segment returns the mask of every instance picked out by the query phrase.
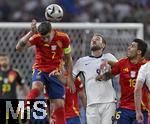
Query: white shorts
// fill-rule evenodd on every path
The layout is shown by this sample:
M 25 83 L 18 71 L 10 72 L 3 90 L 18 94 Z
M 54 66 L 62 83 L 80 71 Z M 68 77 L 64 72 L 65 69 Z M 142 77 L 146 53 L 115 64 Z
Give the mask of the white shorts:
M 87 120 L 87 124 L 112 124 L 112 116 L 114 116 L 116 108 L 116 103 L 97 103 L 99 104 L 95 104 L 87 106 L 86 113 Z

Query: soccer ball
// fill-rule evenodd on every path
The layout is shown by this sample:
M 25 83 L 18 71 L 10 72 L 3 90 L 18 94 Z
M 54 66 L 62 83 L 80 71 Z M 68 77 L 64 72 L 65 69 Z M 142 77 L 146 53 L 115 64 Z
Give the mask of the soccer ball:
M 52 5 L 47 6 L 45 10 L 45 16 L 46 20 L 51 21 L 53 22 L 62 20 L 63 16 L 63 10 L 59 5 L 55 4 L 50 4 Z

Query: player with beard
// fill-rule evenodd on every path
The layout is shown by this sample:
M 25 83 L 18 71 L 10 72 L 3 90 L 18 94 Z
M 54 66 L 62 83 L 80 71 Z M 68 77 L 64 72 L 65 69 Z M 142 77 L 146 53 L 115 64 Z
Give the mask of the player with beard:
M 87 106 L 86 110 L 87 124 L 112 124 L 112 123 L 111 119 L 115 112 L 116 107 L 115 100 L 116 96 L 115 91 L 112 85 L 112 81 L 111 80 L 105 81 L 97 81 L 96 79 L 97 75 L 102 71 L 99 69 L 103 60 L 108 60 L 117 61 L 117 60 L 112 54 L 108 53 L 104 54 L 103 52 L 106 46 L 106 42 L 104 38 L 99 34 L 94 34 L 94 35 L 91 40 L 90 45 L 91 55 L 89 56 L 83 57 L 77 60 L 77 61 L 74 66 L 73 71 L 74 78 L 81 74 L 83 74 L 83 76 L 85 79 L 85 88 L 87 99 Z
M 13 119 L 10 113 L 9 115 L 9 119 L 6 119 L 5 114 L 4 114 L 6 110 L 3 109 L 7 109 L 2 105 L 7 101 L 11 101 L 11 102 L 13 105 L 14 109 L 16 109 L 18 104 L 17 95 L 16 91 L 19 86 L 22 89 L 24 89 L 24 86 L 22 78 L 19 73 L 16 69 L 12 68 L 10 61 L 10 59 L 8 55 L 3 53 L 0 53 L 0 104 L 1 102 L 0 107 L 0 123 L 11 123 L 16 124 L 16 123 L 18 124 L 19 122 L 19 120 L 17 119 Z
M 118 62 L 114 63 L 114 64 L 111 71 L 97 77 L 98 80 L 106 80 L 115 75 L 116 75 L 120 74 L 120 78 L 119 82 L 121 89 L 121 95 L 119 104 L 119 108 L 117 108 L 116 115 L 116 123 L 119 124 L 139 124 L 136 120 L 136 115 L 134 99 L 134 90 L 139 69 L 140 69 L 141 65 L 145 64 L 147 61 L 144 57 L 145 54 L 147 49 L 147 45 L 143 40 L 139 39 L 134 39 L 128 47 L 127 56 L 127 57 L 120 59 Z M 147 112 L 148 104 L 148 89 L 145 84 L 142 89 L 142 98 L 140 106 L 141 108 L 141 112 L 143 113 L 144 119 L 142 123 L 143 124 L 148 124 L 148 110 Z M 109 60 L 108 63 L 110 64 Z

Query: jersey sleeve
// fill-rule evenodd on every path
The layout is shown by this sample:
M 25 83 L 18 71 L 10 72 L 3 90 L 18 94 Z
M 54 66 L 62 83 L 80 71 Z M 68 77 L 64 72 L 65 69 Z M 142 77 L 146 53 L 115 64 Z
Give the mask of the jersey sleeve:
M 80 78 L 78 76 L 75 81 L 75 85 L 77 93 L 81 91 L 82 89 L 83 91 L 83 84 Z
M 39 34 L 36 34 L 34 35 L 30 38 L 28 42 L 32 45 L 36 45 L 36 47 L 39 43 Z
M 147 68 L 146 64 L 144 65 L 142 65 L 138 72 L 137 80 L 143 81 L 141 82 L 144 84 L 146 77 Z
M 116 62 L 114 66 L 112 67 L 111 72 L 113 75 L 116 75 L 120 73 L 120 69 L 121 61 L 117 61 L 119 62 Z
M 76 77 L 78 76 L 81 70 L 80 71 L 81 67 L 81 63 L 80 59 L 78 59 L 73 67 L 73 76 Z
M 110 53 L 108 53 L 108 56 L 109 60 L 116 62 L 118 61 L 116 57 Z

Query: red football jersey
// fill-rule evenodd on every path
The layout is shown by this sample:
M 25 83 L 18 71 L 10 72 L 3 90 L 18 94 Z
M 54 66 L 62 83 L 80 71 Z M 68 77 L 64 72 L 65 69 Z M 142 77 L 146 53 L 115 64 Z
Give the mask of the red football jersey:
M 35 45 L 36 47 L 35 62 L 33 66 L 34 69 L 37 69 L 41 71 L 50 73 L 51 72 L 55 70 L 59 70 L 61 65 L 62 60 L 64 52 L 63 51 L 64 48 L 66 48 L 70 47 L 70 40 L 67 34 L 59 31 L 54 30 L 55 34 L 51 42 L 47 42 L 42 38 L 40 34 L 36 34 L 31 37 L 29 41 L 32 44 L 30 45 Z
M 136 64 L 132 63 L 131 62 L 128 58 L 123 58 L 125 59 L 122 59 L 116 63 L 112 69 L 112 71 L 111 71 L 113 75 L 120 74 L 120 78 L 119 82 L 121 87 L 121 96 L 120 100 L 119 107 L 128 109 L 135 110 L 134 97 L 134 90 L 137 76 L 138 72 L 138 71 L 141 66 L 142 65 L 146 63 L 146 60 L 143 60 L 143 61 Z M 143 88 L 143 93 L 141 94 L 144 94 L 142 98 L 143 98 L 142 103 L 142 109 L 146 109 L 147 108 L 148 100 L 148 90 L 145 85 Z
M 80 79 L 78 77 L 75 81 L 76 92 L 75 93 L 71 93 L 70 89 L 67 87 L 65 88 L 66 90 L 65 105 L 65 118 L 69 118 L 77 116 L 79 116 L 79 112 L 78 97 L 78 91 L 79 93 L 82 89 L 83 91 L 83 85 Z

